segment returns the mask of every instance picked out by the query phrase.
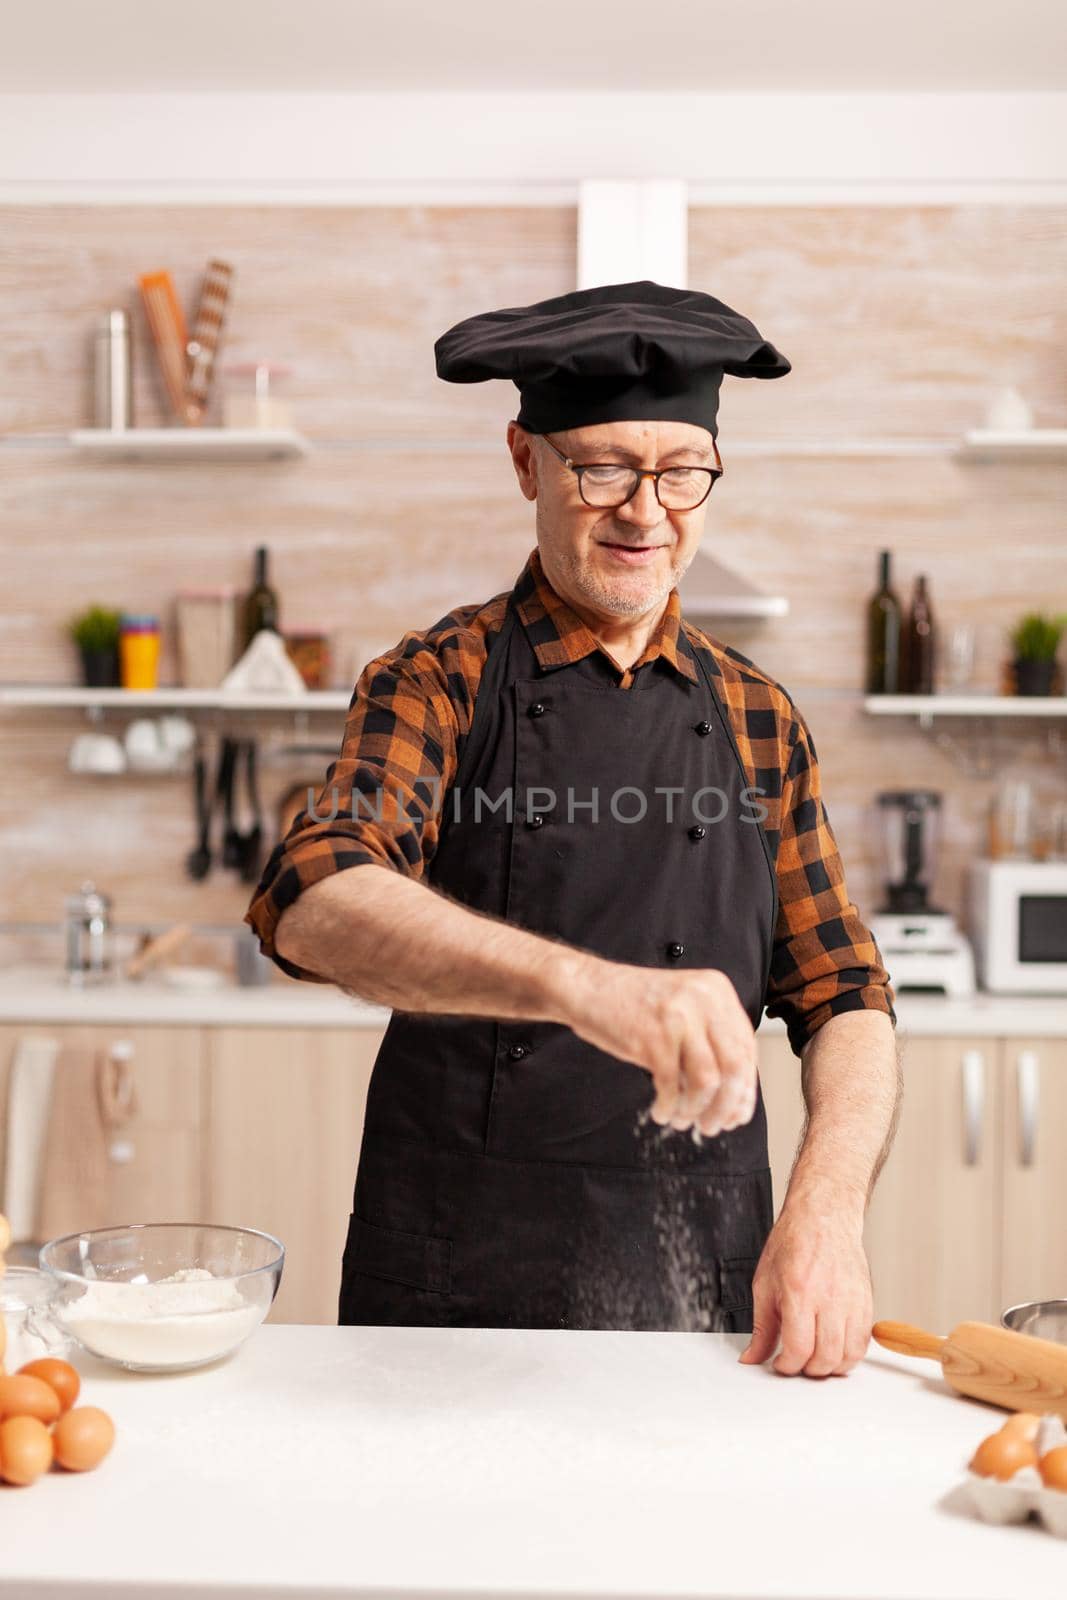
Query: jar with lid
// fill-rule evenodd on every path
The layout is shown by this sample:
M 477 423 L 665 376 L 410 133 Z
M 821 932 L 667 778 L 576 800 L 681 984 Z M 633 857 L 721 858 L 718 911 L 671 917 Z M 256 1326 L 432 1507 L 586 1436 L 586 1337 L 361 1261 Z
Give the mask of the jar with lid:
M 103 981 L 112 976 L 111 927 L 111 899 L 96 888 L 92 880 L 85 880 L 77 892 L 67 898 L 65 906 L 66 918 L 66 976 L 71 984 L 80 985 Z

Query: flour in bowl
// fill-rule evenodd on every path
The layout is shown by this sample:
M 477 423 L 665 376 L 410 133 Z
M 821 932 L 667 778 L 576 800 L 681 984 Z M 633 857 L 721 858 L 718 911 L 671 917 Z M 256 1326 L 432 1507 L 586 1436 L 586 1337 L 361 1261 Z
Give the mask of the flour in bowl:
M 81 1297 L 57 1308 L 57 1317 L 86 1348 L 97 1355 L 134 1366 L 164 1367 L 192 1365 L 212 1360 L 234 1349 L 260 1322 L 269 1306 L 248 1301 L 232 1279 L 216 1278 L 207 1268 L 183 1268 L 156 1282 L 140 1283 L 101 1280 L 90 1283 Z

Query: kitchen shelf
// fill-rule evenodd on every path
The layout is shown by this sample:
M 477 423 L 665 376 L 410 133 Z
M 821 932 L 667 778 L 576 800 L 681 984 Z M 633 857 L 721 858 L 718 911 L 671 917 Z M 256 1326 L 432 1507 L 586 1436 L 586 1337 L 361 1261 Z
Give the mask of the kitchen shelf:
M 279 694 L 228 693 L 218 690 L 165 687 L 149 690 L 130 690 L 119 688 L 92 688 L 72 686 L 0 684 L 0 706 L 46 709 L 85 708 L 90 710 L 119 709 L 132 712 L 152 710 L 206 710 L 278 712 L 302 714 L 310 712 L 347 712 L 351 699 L 350 690 L 310 690 L 301 695 Z
M 965 434 L 957 452 L 960 458 L 977 461 L 1008 460 L 1067 460 L 1067 428 L 1052 429 L 1031 429 L 1012 431 L 972 430 Z
M 962 694 L 909 695 L 869 695 L 864 698 L 864 710 L 873 715 L 915 716 L 926 726 L 934 717 L 1067 718 L 1067 696 L 1026 697 L 976 693 L 972 695 Z
M 1029 723 L 1032 731 L 1042 733 L 1051 755 L 1059 757 L 1067 746 L 1067 735 L 1057 724 L 1067 721 L 1067 696 L 1026 697 L 991 694 L 943 694 L 927 695 L 865 695 L 863 702 L 864 711 L 875 716 L 900 716 L 914 718 L 919 728 L 970 777 L 989 778 L 1012 760 L 1012 738 L 997 732 L 1001 724 L 1022 720 Z M 948 726 L 955 719 L 955 729 Z
M 76 453 L 101 459 L 138 460 L 256 461 L 302 457 L 308 454 L 311 445 L 304 436 L 292 430 L 244 429 L 189 427 L 166 428 L 100 429 L 75 430 L 67 436 L 68 443 Z
M 69 450 L 94 458 L 172 460 L 176 459 L 256 460 L 322 453 L 412 453 L 410 435 L 323 436 L 311 438 L 291 430 L 245 430 L 175 426 L 126 430 L 82 429 L 66 433 L 0 434 L 0 449 L 15 452 Z M 1029 460 L 1035 462 L 1067 459 L 1067 429 L 1030 429 L 1012 433 L 972 429 L 962 436 L 842 438 L 732 439 L 727 444 L 730 459 L 840 459 L 955 458 L 961 461 Z M 499 455 L 503 445 L 495 438 L 445 437 L 421 440 L 416 454 Z

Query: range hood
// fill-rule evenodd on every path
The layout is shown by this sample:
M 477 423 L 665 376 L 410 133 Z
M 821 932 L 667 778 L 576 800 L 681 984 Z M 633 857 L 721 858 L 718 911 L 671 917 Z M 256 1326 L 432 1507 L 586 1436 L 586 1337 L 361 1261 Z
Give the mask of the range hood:
M 592 179 L 580 182 L 578 213 L 578 289 L 646 279 L 685 287 L 688 258 L 688 186 L 685 180 L 662 179 L 629 181 Z M 703 619 L 762 619 L 787 616 L 790 607 L 785 597 L 767 593 L 699 549 L 679 587 L 684 615 L 699 624 Z
M 699 548 L 680 586 L 679 591 L 684 615 L 698 624 L 704 619 L 766 619 L 788 615 L 789 603 L 785 596 L 767 593 Z

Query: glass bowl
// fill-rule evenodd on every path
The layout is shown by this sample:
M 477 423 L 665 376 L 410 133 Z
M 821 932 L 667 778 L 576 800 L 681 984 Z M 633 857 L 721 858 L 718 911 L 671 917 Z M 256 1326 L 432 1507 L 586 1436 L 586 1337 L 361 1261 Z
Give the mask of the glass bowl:
M 3 1361 L 8 1371 L 15 1372 L 25 1363 L 42 1358 L 65 1358 L 72 1342 L 68 1334 L 54 1320 L 51 1309 L 56 1290 L 55 1281 L 50 1274 L 30 1266 L 10 1265 L 0 1280 L 0 1314 L 6 1327 L 6 1351 Z
M 285 1251 L 279 1239 L 254 1229 L 186 1223 L 129 1224 L 68 1235 L 47 1242 L 39 1252 L 40 1267 L 55 1280 L 56 1290 L 49 1309 L 52 1318 L 90 1354 L 128 1369 L 159 1372 L 191 1369 L 218 1360 L 238 1348 L 268 1314 L 280 1281 Z

